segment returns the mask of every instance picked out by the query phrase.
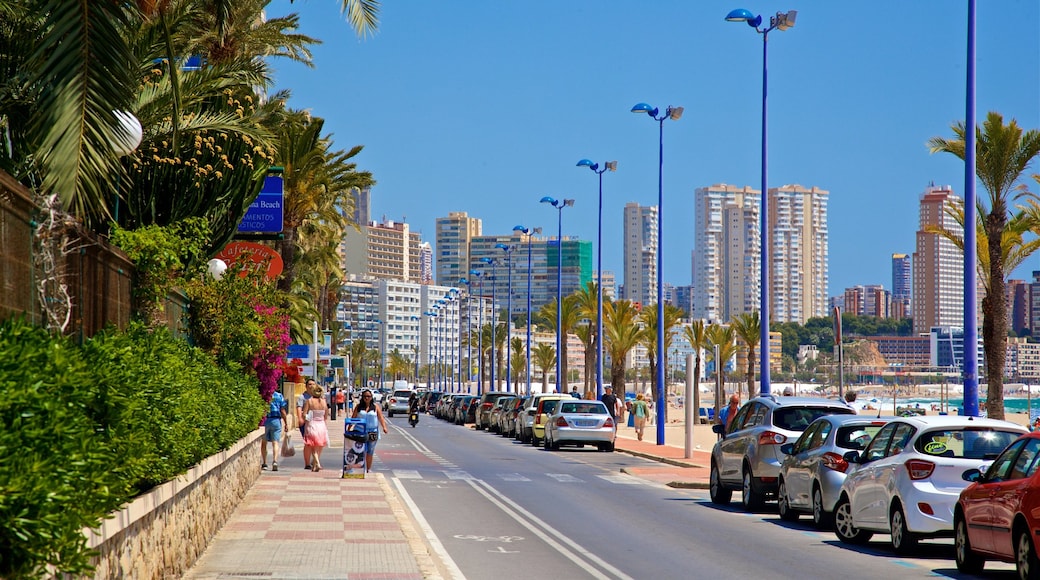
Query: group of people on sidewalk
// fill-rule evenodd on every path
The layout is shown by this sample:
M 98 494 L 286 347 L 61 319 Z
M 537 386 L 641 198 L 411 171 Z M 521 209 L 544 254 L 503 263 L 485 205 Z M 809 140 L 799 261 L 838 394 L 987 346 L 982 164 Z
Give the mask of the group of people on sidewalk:
M 623 422 L 626 411 L 633 414 L 633 424 L 639 441 L 643 440 L 646 423 L 650 415 L 650 410 L 643 394 L 638 392 L 635 401 L 628 403 L 622 402 L 613 392 L 613 387 L 606 386 L 600 400 L 604 403 L 616 426 Z
M 330 417 L 330 405 L 326 402 L 324 389 L 312 379 L 307 379 L 303 393 L 296 398 L 294 417 L 304 443 L 303 456 L 306 469 L 315 472 L 322 471 L 321 458 L 323 449 L 329 446 L 329 435 L 327 423 Z M 278 471 L 279 445 L 288 434 L 288 402 L 280 392 L 275 391 L 270 399 L 268 411 L 264 419 L 265 432 L 261 442 L 262 470 L 267 470 L 267 444 L 272 443 L 272 458 L 271 471 Z M 353 418 L 374 419 L 371 423 L 380 425 L 384 434 L 389 432 L 381 410 L 374 401 L 371 390 L 365 390 L 353 411 Z M 370 471 L 377 441 L 370 441 L 368 447 L 366 457 L 366 469 Z M 289 447 L 291 439 L 286 439 L 285 443 Z

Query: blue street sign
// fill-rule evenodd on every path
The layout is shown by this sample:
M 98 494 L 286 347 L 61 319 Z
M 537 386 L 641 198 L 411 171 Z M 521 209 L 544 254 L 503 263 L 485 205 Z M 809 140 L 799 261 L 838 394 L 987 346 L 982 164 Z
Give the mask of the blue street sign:
M 292 344 L 288 346 L 287 353 L 287 359 L 306 359 L 310 358 L 310 351 L 311 345 L 303 344 Z
M 238 232 L 259 233 L 278 233 L 282 231 L 283 225 L 283 177 L 275 175 L 270 175 L 265 178 L 264 184 L 258 196 L 249 207 L 238 228 Z

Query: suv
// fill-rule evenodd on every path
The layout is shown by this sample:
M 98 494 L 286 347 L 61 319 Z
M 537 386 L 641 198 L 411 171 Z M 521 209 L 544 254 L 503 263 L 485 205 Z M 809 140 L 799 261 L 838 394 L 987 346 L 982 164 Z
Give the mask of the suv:
M 490 428 L 490 423 L 491 412 L 495 403 L 499 398 L 509 396 L 515 396 L 511 393 L 502 391 L 492 391 L 483 393 L 480 397 L 478 406 L 476 411 L 475 422 L 475 429 L 480 430 Z
M 738 410 L 727 429 L 722 425 L 714 425 L 712 430 L 722 436 L 712 450 L 709 485 L 711 501 L 717 504 L 729 503 L 733 489 L 742 491 L 742 503 L 747 510 L 757 509 L 767 498 L 776 496 L 781 465 L 786 456 L 779 448 L 789 441 L 794 442 L 813 421 L 822 416 L 837 414 L 856 414 L 855 410 L 841 401 L 823 399 L 766 395 L 752 398 Z
M 400 413 L 407 414 L 409 410 L 409 400 L 413 392 L 411 389 L 396 389 L 388 399 L 387 408 L 388 416 L 392 418 L 395 412 Z

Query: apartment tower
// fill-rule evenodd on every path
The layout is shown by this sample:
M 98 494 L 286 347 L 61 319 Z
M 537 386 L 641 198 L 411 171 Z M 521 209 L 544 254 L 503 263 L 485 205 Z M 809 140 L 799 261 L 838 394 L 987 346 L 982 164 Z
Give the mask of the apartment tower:
M 623 294 L 621 298 L 647 306 L 657 303 L 657 255 L 658 208 L 654 206 L 641 206 L 633 201 L 624 206 L 623 247 Z
M 729 321 L 734 315 L 758 310 L 760 297 L 760 248 L 759 225 L 760 192 L 750 187 L 741 187 L 723 184 L 695 189 L 695 249 L 692 253 L 693 318 L 719 322 Z
M 804 188 L 798 184 L 769 189 L 768 242 L 771 252 L 769 269 L 770 279 L 770 313 L 772 322 L 793 322 L 804 324 L 809 318 L 827 316 L 829 272 L 828 191 L 816 187 Z
M 481 235 L 482 223 L 480 219 L 468 217 L 467 212 L 449 212 L 448 216 L 437 218 L 435 228 L 435 252 L 436 282 L 444 286 L 457 286 L 460 278 L 467 278 L 469 274 L 470 254 L 470 243 L 473 237 Z
M 926 231 L 929 226 L 945 228 L 958 236 L 963 235 L 963 228 L 946 211 L 960 202 L 950 186 L 939 186 L 929 185 L 921 196 L 919 208 L 919 228 L 916 234 L 916 249 L 912 258 L 913 274 L 912 309 L 914 334 L 928 334 L 933 327 L 963 327 L 964 311 L 964 273 L 962 252 L 950 241 L 939 235 Z

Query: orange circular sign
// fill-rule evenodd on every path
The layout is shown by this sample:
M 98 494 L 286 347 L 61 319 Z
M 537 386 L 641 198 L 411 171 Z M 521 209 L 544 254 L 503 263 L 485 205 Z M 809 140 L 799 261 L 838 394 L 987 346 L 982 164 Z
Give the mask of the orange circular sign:
M 243 241 L 233 241 L 225 246 L 215 257 L 224 261 L 229 264 L 236 264 L 241 260 L 247 260 L 253 264 L 241 264 L 245 268 L 251 268 L 257 270 L 265 269 L 264 274 L 268 279 L 274 279 L 283 271 L 284 265 L 282 258 L 277 251 L 269 247 L 255 242 Z

